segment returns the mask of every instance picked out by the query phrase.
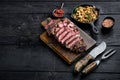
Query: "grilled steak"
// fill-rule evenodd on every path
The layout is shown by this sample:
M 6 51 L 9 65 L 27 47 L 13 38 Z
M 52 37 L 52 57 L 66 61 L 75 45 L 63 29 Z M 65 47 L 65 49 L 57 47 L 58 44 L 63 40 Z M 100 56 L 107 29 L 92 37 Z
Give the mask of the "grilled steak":
M 45 28 L 47 31 L 49 35 L 53 35 L 57 40 L 59 42 L 64 46 L 72 51 L 81 52 L 85 51 L 86 47 L 86 44 L 85 44 L 83 39 L 80 34 L 80 29 L 75 25 L 74 24 L 74 23 L 65 18 L 64 19 L 58 20 L 52 20 L 48 23 L 49 24 L 45 26 Z

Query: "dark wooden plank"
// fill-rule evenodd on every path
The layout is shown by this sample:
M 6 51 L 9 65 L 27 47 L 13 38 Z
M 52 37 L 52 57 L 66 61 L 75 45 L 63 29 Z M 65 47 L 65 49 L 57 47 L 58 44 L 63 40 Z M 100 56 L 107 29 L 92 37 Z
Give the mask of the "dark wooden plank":
M 4 45 L 0 45 L 0 71 L 5 71 L 3 70 L 8 71 L 60 71 L 60 72 L 62 71 L 73 72 L 74 65 L 69 65 L 64 61 L 54 52 L 43 43 L 42 43 L 38 46 L 20 46 Z M 101 63 L 101 65 L 93 72 L 109 72 L 120 73 L 120 68 L 118 68 L 120 64 L 120 60 L 119 56 L 120 57 L 119 53 L 120 51 L 119 47 L 108 47 L 111 48 L 115 48 L 117 51 L 117 53 L 112 56 L 108 59 Z
M 120 78 L 120 74 L 116 74 L 112 73 L 111 74 L 107 73 L 92 73 L 87 76 L 83 78 L 82 78 L 79 76 L 75 76 L 71 73 L 61 72 L 36 72 L 38 73 L 32 72 L 0 72 L 0 80 L 62 80 L 60 79 L 65 80 L 69 80 L 67 79 L 72 80 L 76 80 L 80 79 L 85 80 L 119 80 Z
M 1 14 L 0 17 L 0 31 L 1 29 L 0 34 L 0 36 L 12 36 L 10 35 L 16 36 L 26 34 L 26 35 L 35 34 L 40 35 L 38 34 L 42 33 L 43 30 L 40 26 L 42 25 L 39 23 L 46 19 L 49 15 L 50 14 Z M 21 34 L 22 33 L 24 34 Z
M 46 17 L 49 15 L 44 15 L 44 14 L 40 16 L 38 13 L 38 15 L 34 14 L 36 15 L 32 14 L 14 14 L 10 15 L 8 14 L 4 14 L 6 15 L 1 15 L 0 18 L 0 43 L 3 44 L 7 44 L 5 43 L 12 44 L 23 44 L 27 42 L 27 43 L 31 42 L 29 43 L 33 44 L 37 42 L 38 45 L 39 43 L 39 36 L 43 31 L 42 27 L 39 26 L 41 26 L 40 22 L 46 18 L 43 17 L 47 16 Z
M 51 0 L 53 1 L 49 0 L 0 0 L 0 2 L 56 2 L 56 0 Z M 93 0 L 59 0 L 59 2 L 93 2 Z M 94 2 L 117 2 L 115 1 L 119 2 L 119 0 L 94 0 Z
M 5 13 L 48 13 L 52 12 L 53 9 L 60 7 L 61 3 L 62 2 L 53 2 L 55 3 L 51 2 L 17 2 L 19 3 L 13 2 L 1 2 L 0 5 L 0 12 L 1 12 L 0 14 Z M 73 9 L 76 5 L 85 4 L 91 4 L 97 6 L 100 10 L 100 14 L 107 14 L 107 13 L 111 14 L 115 13 L 116 14 L 120 13 L 120 5 L 119 7 L 120 2 L 65 2 L 65 6 L 64 6 L 66 13 L 71 13 Z
M 99 8 L 101 9 L 99 14 L 103 14 L 99 21 L 101 22 L 101 21 L 104 17 L 109 15 L 103 15 L 104 14 L 118 14 L 116 15 L 110 15 L 111 17 L 112 16 L 116 19 L 116 23 L 114 28 L 111 32 L 107 34 L 102 34 L 101 32 L 98 36 L 94 36 L 87 30 L 89 29 L 83 28 L 89 35 L 96 39 L 98 43 L 99 43 L 103 40 L 107 42 L 109 48 L 113 48 L 117 49 L 117 53 L 107 60 L 101 63 L 101 65 L 92 73 L 83 79 L 84 80 L 120 80 L 120 68 L 119 70 L 120 61 L 119 57 L 120 49 L 119 50 L 120 41 L 119 36 L 120 38 L 119 29 L 119 21 L 120 5 L 119 7 L 120 2 L 114 2 L 114 1 L 120 1 L 118 0 L 111 0 L 113 2 L 109 2 L 106 0 L 107 2 L 103 2 L 103 0 L 101 0 L 102 2 L 95 0 L 96 2 L 88 2 L 92 0 L 76 0 L 75 2 L 71 2 L 74 0 L 65 1 L 61 0 L 60 2 L 56 2 L 55 0 L 52 1 L 48 0 L 19 0 L 12 0 L 8 2 L 5 2 L 9 0 L 0 0 L 4 2 L 0 2 L 0 80 L 52 80 L 77 80 L 81 78 L 78 76 L 74 76 L 72 72 L 73 70 L 74 65 L 67 65 L 63 60 L 58 57 L 60 56 L 55 55 L 53 51 L 46 46 L 42 41 L 40 41 L 38 36 L 44 31 L 40 26 L 40 22 L 48 17 L 52 10 L 55 8 L 59 7 L 59 5 L 62 1 L 66 3 L 65 4 L 66 16 L 69 17 L 73 7 L 79 4 L 87 3 L 94 4 Z M 31 71 L 36 71 L 40 73 L 36 73 Z M 25 71 L 30 71 L 28 72 L 23 72 Z M 98 27 L 101 28 L 101 26 Z M 19 71 L 21 72 L 16 72 Z
M 37 80 L 41 80 L 45 78 L 45 80 L 119 80 L 120 78 L 120 74 L 116 74 L 102 73 L 92 73 L 89 75 L 83 78 L 82 78 L 78 75 L 79 76 L 75 76 L 71 73 L 61 72 L 57 73 L 59 72 L 53 72 L 49 73 L 43 72 L 44 73 L 39 72 L 39 74 L 38 72 L 36 78 L 37 76 Z
M 54 58 L 55 56 L 52 51 L 48 48 L 47 47 L 47 46 L 43 44 L 39 44 L 41 45 L 34 47 L 36 46 L 13 46 L 9 45 L 5 46 L 6 45 L 0 45 L 0 70 L 9 70 L 7 71 L 11 70 L 16 71 L 16 70 L 21 71 L 49 71 L 54 70 L 54 60 L 55 62 Z
M 35 72 L 0 72 L 0 80 L 34 80 L 35 78 L 35 74 L 36 76 Z
M 69 80 L 67 79 L 72 80 L 76 80 L 80 79 L 85 80 L 119 80 L 120 78 L 120 74 L 116 74 L 112 73 L 111 74 L 107 73 L 92 73 L 87 76 L 82 78 L 79 76 L 75 76 L 71 73 L 61 72 L 36 72 L 38 73 L 32 72 L 0 72 L 0 80 L 62 80 L 60 79 L 65 80 Z
M 49 15 L 50 14 L 3 14 L 1 15 L 0 16 L 0 44 L 20 44 L 18 43 L 25 44 L 28 40 L 28 43 L 33 44 L 35 45 L 40 44 L 39 39 L 39 35 L 43 32 L 45 31 L 42 27 L 40 23 L 41 22 L 46 19 Z M 102 30 L 101 29 L 101 23 L 104 17 L 105 18 L 107 16 L 111 16 L 116 19 L 115 24 L 113 30 L 112 30 L 108 33 L 107 34 L 103 34 L 101 31 L 100 32 L 100 34 L 96 36 L 97 35 L 93 35 L 91 31 L 89 30 L 90 28 L 89 26 L 87 27 L 82 26 L 82 27 L 81 28 L 92 37 L 98 42 L 96 43 L 99 43 L 104 40 L 105 41 L 106 41 L 108 45 L 120 45 L 120 39 L 117 37 L 120 37 L 119 30 L 120 32 L 119 27 L 120 23 L 119 22 L 119 17 L 120 15 L 100 15 L 99 19 L 97 23 L 98 23 L 97 25 L 99 29 L 100 30 Z M 71 19 L 69 14 L 67 14 L 66 17 L 69 17 L 67 18 Z M 73 20 L 72 21 L 79 26 L 80 26 L 82 25 L 80 25 Z

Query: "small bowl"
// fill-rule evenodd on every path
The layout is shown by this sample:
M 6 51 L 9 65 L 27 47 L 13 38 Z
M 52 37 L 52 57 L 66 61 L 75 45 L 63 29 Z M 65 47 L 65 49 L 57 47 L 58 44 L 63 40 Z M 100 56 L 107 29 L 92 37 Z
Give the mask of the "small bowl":
M 53 16 L 57 18 L 61 18 L 64 17 L 65 12 L 64 9 L 60 9 L 62 8 L 58 9 L 54 9 L 52 13 Z M 62 10 L 63 12 L 64 13 L 59 13 L 61 12 L 57 13 L 56 10 Z
M 64 4 L 63 2 L 61 5 L 61 8 L 55 9 L 53 10 L 52 15 L 57 18 L 61 18 L 64 17 L 65 11 L 63 8 Z
M 64 9 L 54 9 L 52 14 L 53 14 L 54 17 L 60 18 L 64 17 L 65 12 Z M 62 10 L 64 12 L 62 13 L 58 12 L 57 14 L 56 10 Z
M 115 19 L 109 16 L 107 18 L 106 16 L 103 20 L 101 24 L 103 29 L 111 29 L 113 27 L 115 23 Z

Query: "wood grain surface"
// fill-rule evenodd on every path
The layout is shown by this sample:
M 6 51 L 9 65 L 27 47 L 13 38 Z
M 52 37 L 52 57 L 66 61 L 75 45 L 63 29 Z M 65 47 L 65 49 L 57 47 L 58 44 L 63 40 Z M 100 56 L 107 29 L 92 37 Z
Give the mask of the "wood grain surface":
M 54 0 L 0 0 L 0 80 L 81 80 L 120 80 L 120 67 L 119 69 L 120 61 L 120 26 L 120 0 L 89 0 L 58 0 L 60 1 Z M 97 45 L 102 41 L 104 40 L 107 44 L 107 50 L 111 48 L 113 48 L 117 50 L 116 54 L 115 54 L 108 59 L 102 62 L 97 69 L 90 74 L 85 77 L 81 79 L 82 78 L 78 75 L 74 75 L 73 73 L 74 63 L 73 65 L 69 65 L 63 60 L 53 51 L 45 44 L 39 38 L 39 34 L 43 33 L 45 31 L 40 23 L 40 22 L 44 20 L 48 17 L 51 16 L 51 13 L 54 8 L 58 8 L 60 6 L 61 2 L 65 2 L 65 17 L 69 18 L 71 20 L 78 26 L 79 26 L 79 24 L 70 18 L 70 17 L 73 7 L 80 4 L 92 4 L 96 6 L 100 9 L 100 15 L 99 19 L 96 24 L 100 32 L 98 35 L 94 35 L 90 29 L 92 28 L 82 26 L 81 29 L 87 33 L 90 36 L 97 41 Z M 115 24 L 113 28 L 110 32 L 105 32 L 101 30 L 101 24 L 102 20 L 107 16 L 112 16 L 115 20 Z

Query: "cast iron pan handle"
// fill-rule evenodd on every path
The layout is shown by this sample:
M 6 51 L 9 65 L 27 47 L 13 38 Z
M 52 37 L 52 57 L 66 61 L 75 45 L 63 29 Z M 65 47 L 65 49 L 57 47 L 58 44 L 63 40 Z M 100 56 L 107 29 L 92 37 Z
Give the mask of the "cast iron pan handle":
M 99 32 L 98 28 L 94 25 L 94 22 L 89 23 L 91 24 L 93 32 L 96 34 L 100 33 Z

